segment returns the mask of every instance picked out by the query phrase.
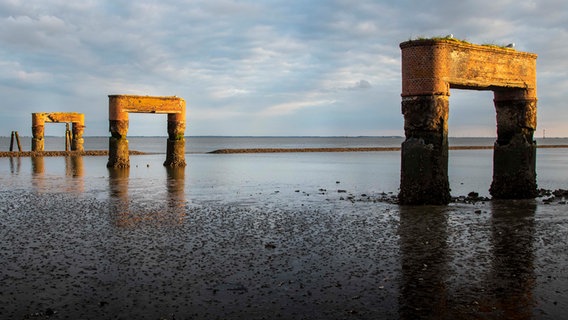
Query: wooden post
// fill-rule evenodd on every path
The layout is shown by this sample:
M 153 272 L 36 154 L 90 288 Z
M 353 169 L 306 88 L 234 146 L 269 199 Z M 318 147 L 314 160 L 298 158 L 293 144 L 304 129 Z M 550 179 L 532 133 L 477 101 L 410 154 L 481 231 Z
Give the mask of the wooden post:
M 70 134 L 69 123 L 66 123 L 65 140 L 65 151 L 69 151 L 70 145 Z
M 9 151 L 12 152 L 13 150 L 14 141 L 15 135 L 15 131 L 12 131 L 11 134 L 10 146 Z
M 18 151 L 21 152 L 22 152 L 22 149 L 20 141 L 18 132 L 16 130 L 15 132 L 15 136 L 18 148 Z
M 19 138 L 18 132 L 16 131 L 12 131 L 11 134 L 10 147 L 9 151 L 12 152 L 14 148 L 14 141 L 15 139 L 18 147 L 18 151 L 21 152 L 22 150 L 21 144 Z

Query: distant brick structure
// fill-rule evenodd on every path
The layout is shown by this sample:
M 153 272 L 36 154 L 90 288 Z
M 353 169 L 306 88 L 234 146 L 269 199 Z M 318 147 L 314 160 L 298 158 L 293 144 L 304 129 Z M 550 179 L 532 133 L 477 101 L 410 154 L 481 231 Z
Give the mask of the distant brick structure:
M 109 130 L 111 134 L 109 142 L 109 159 L 106 167 L 119 168 L 130 167 L 127 134 L 129 124 L 128 113 L 147 113 L 168 114 L 168 133 L 166 159 L 163 166 L 174 167 L 182 167 L 186 166 L 185 157 L 185 140 L 184 136 L 185 128 L 186 104 L 184 99 L 175 96 L 169 97 L 159 97 L 128 95 L 109 95 Z
M 494 159 L 493 180 L 490 191 L 494 198 L 534 198 L 537 192 L 535 167 L 536 143 L 532 138 L 536 125 L 536 54 L 517 51 L 513 49 L 493 46 L 476 45 L 450 39 L 428 39 L 403 42 L 400 46 L 402 53 L 402 110 L 406 140 L 402 143 L 401 160 L 401 182 L 399 199 L 402 204 L 447 204 L 451 199 L 447 172 L 448 164 L 448 118 L 450 89 L 493 90 L 497 116 L 497 140 L 494 146 Z
M 72 123 L 71 138 L 71 151 L 84 151 L 83 145 L 84 141 L 82 137 L 84 132 L 84 114 L 71 112 L 54 112 L 52 113 L 32 113 L 32 151 L 44 151 L 44 129 L 45 123 Z

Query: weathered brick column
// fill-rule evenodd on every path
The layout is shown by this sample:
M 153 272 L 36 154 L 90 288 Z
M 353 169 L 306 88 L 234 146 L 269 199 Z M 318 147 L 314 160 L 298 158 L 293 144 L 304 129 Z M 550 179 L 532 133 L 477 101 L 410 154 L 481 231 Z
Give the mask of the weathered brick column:
M 129 157 L 129 150 L 127 136 L 129 123 L 128 114 L 124 109 L 119 96 L 109 96 L 109 129 L 111 136 L 109 139 L 109 158 L 107 163 L 107 167 L 112 168 L 127 168 L 130 166 Z
M 73 134 L 71 148 L 72 151 L 83 151 L 83 139 L 82 137 L 84 129 L 84 114 L 71 112 L 54 112 L 52 113 L 32 113 L 32 151 L 44 151 L 44 130 L 45 123 L 72 123 L 73 129 Z
M 71 150 L 74 151 L 84 151 L 84 142 L 83 135 L 85 126 L 81 123 L 72 123 L 72 133 Z
M 532 137 L 536 128 L 536 98 L 530 91 L 522 90 L 514 91 L 495 91 L 495 97 L 494 101 L 497 114 L 497 140 L 494 145 L 493 174 L 493 179 L 490 190 L 491 195 L 495 198 L 533 198 L 537 196 L 536 168 L 536 143 Z
M 129 123 L 128 118 L 128 113 L 147 113 L 168 114 L 168 133 L 166 161 L 164 162 L 164 166 L 175 167 L 182 167 L 186 166 L 185 157 L 185 141 L 184 137 L 185 127 L 185 101 L 179 97 L 161 97 L 126 95 L 109 95 L 109 129 L 111 136 L 109 139 L 109 159 L 106 167 L 119 168 L 129 167 L 129 153 L 127 135 L 128 127 Z
M 167 144 L 166 159 L 163 166 L 172 167 L 182 167 L 186 166 L 185 157 L 185 139 L 184 135 L 185 129 L 185 109 L 183 113 L 168 114 L 168 137 Z
M 402 78 L 403 82 L 402 95 L 402 111 L 405 122 L 404 127 L 406 140 L 401 145 L 401 180 L 399 198 L 400 204 L 447 204 L 450 200 L 450 191 L 447 171 L 448 165 L 448 136 L 449 86 L 439 75 L 445 72 L 444 60 L 445 56 L 439 46 L 408 46 L 408 43 L 402 43 Z
M 32 113 L 32 138 L 31 151 L 44 151 L 44 132 L 45 128 L 44 127 L 45 123 L 44 118 L 42 113 Z
M 449 100 L 447 95 L 440 94 L 436 95 L 402 97 L 402 111 L 405 121 L 405 132 L 406 140 L 402 143 L 401 154 L 401 185 L 399 197 L 403 203 L 438 204 L 448 203 L 450 199 L 450 194 L 447 170 L 448 164 L 448 129 L 447 125 Z
M 447 172 L 448 164 L 448 134 L 447 121 L 448 117 L 450 88 L 482 90 L 491 90 L 495 92 L 495 106 L 497 110 L 498 139 L 495 145 L 494 164 L 494 180 L 490 191 L 495 198 L 523 198 L 536 196 L 535 145 L 532 137 L 536 126 L 536 55 L 507 48 L 471 44 L 453 39 L 426 39 L 400 43 L 402 58 L 402 109 L 406 139 L 401 145 L 401 180 L 399 198 L 400 204 L 447 204 L 451 199 Z

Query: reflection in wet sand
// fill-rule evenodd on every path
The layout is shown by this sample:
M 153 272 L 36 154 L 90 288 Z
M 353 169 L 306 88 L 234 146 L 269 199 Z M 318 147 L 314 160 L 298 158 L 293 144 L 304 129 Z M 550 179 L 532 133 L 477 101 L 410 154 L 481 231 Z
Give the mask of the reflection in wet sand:
M 447 286 L 448 262 L 447 228 L 448 228 L 446 207 L 423 206 L 425 207 L 400 206 L 400 222 L 399 231 L 400 241 L 402 277 L 399 301 L 399 314 L 401 319 L 419 319 L 423 318 L 434 319 L 440 319 L 447 318 L 447 311 L 448 290 Z
M 129 168 L 109 168 L 109 188 L 111 197 L 120 199 L 127 203 L 128 200 L 128 188 Z
M 31 157 L 32 167 L 32 171 L 34 175 L 41 175 L 44 173 L 45 169 L 45 164 L 44 166 L 45 160 L 44 162 L 44 157 L 40 156 L 35 156 L 37 157 Z
M 128 226 L 129 220 L 129 210 L 128 189 L 129 175 L 130 167 L 124 168 L 108 168 L 109 174 L 109 187 L 110 197 L 112 201 L 110 203 L 111 209 L 110 207 L 111 216 L 115 225 L 119 227 L 124 227 Z
M 68 179 L 66 185 L 66 189 L 72 192 L 84 192 L 84 178 L 83 180 L 84 172 L 84 165 L 82 156 L 69 156 L 65 158 L 65 172 L 67 177 L 71 177 L 71 179 Z
M 45 176 L 44 178 L 45 164 L 44 157 L 39 156 L 37 157 L 31 157 L 32 169 L 32 184 L 35 190 L 40 191 L 40 192 L 44 190 L 45 190 Z
M 492 309 L 499 311 L 498 317 L 504 319 L 532 319 L 534 303 L 533 291 L 535 286 L 534 261 L 535 219 L 536 204 L 534 200 L 518 201 L 494 201 L 492 203 L 492 225 L 491 236 L 493 265 L 487 282 L 493 285 L 489 292 L 492 303 Z
M 9 161 L 10 163 L 10 173 L 12 174 L 16 174 L 20 172 L 21 164 L 21 158 L 19 157 L 10 157 Z
M 455 214 L 450 207 L 433 206 L 415 207 L 401 206 L 399 231 L 401 256 L 401 285 L 399 301 L 399 316 L 403 319 L 532 319 L 535 305 L 533 293 L 535 285 L 534 256 L 535 223 L 534 218 L 536 204 L 534 200 L 520 201 L 499 201 L 495 200 L 491 202 L 491 215 L 485 219 L 481 218 L 475 222 L 476 226 L 471 228 L 460 224 L 448 223 L 448 214 Z M 487 244 L 471 243 L 477 240 L 467 233 L 472 230 L 489 240 Z M 462 259 L 470 257 L 475 258 L 465 265 Z M 479 256 L 479 249 L 485 247 L 484 253 Z M 457 219 L 466 219 L 466 217 L 451 217 Z
M 80 193 L 84 192 L 84 171 L 83 156 L 74 156 L 64 157 L 63 159 L 65 163 L 65 179 L 61 179 L 56 176 L 45 176 L 45 158 L 42 156 L 38 156 L 34 157 L 31 157 L 32 177 L 32 184 L 38 192 L 43 192 L 55 190 L 62 190 L 69 193 Z M 58 162 L 60 159 L 56 159 Z
M 185 167 L 177 168 L 166 168 L 167 177 L 166 182 L 167 196 L 166 207 L 161 206 L 157 208 L 153 207 L 146 207 L 142 204 L 137 203 L 135 199 L 130 199 L 128 190 L 129 182 L 129 172 L 130 168 L 108 168 L 109 172 L 109 188 L 111 199 L 111 213 L 114 224 L 118 227 L 135 227 L 142 224 L 149 223 L 152 225 L 163 226 L 181 225 L 186 215 L 185 204 Z M 156 204 L 162 203 L 159 201 L 152 201 Z
M 84 170 L 83 157 L 81 156 L 69 156 L 65 157 L 65 171 L 67 176 L 76 177 L 82 177 L 84 174 Z
M 167 175 L 167 180 L 168 199 L 169 207 L 172 208 L 184 207 L 186 199 L 185 198 L 185 167 L 166 167 Z

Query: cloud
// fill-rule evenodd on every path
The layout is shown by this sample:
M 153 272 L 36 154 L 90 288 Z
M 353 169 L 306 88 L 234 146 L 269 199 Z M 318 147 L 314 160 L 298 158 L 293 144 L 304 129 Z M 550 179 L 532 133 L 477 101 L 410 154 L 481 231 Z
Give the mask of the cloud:
M 303 109 L 310 108 L 325 106 L 328 106 L 336 102 L 332 100 L 305 100 L 303 101 L 294 101 L 277 104 L 269 107 L 260 112 L 259 116 L 270 116 L 270 117 L 286 115 L 290 114 L 295 113 Z
M 212 97 L 218 99 L 224 99 L 233 98 L 238 96 L 247 95 L 251 93 L 251 91 L 244 89 L 234 88 L 230 87 L 232 88 L 219 88 L 214 90 L 211 94 Z
M 369 81 L 365 80 L 360 80 L 360 81 L 356 83 L 355 88 L 360 89 L 366 89 L 371 88 L 371 85 Z
M 0 74 L 0 78 L 3 83 L 15 85 L 31 85 L 44 83 L 52 79 L 51 75 L 43 72 L 25 70 L 18 62 L 0 61 L 0 69 L 4 71 Z
M 345 87 L 344 90 L 352 90 L 350 91 L 357 90 L 363 90 L 370 89 L 372 86 L 370 82 L 366 80 L 358 80 L 360 81 L 356 81 L 352 86 Z
M 403 132 L 400 110 L 400 42 L 416 36 L 432 36 L 450 34 L 474 42 L 516 43 L 517 49 L 538 53 L 539 126 L 556 127 L 567 136 L 568 130 L 558 125 L 557 119 L 568 121 L 568 112 L 562 107 L 568 93 L 558 88 L 559 79 L 567 79 L 568 64 L 564 57 L 568 49 L 568 3 L 562 0 L 524 1 L 494 0 L 460 1 L 402 1 L 348 0 L 291 2 L 278 0 L 268 2 L 220 0 L 67 1 L 63 0 L 0 1 L 0 93 L 10 105 L 42 105 L 43 110 L 62 108 L 85 112 L 88 125 L 87 135 L 106 135 L 108 128 L 106 111 L 107 95 L 123 93 L 182 96 L 188 103 L 188 119 L 194 120 L 188 128 L 193 134 L 221 132 L 255 135 L 292 134 L 284 132 L 286 128 L 301 126 L 293 132 L 329 133 L 335 130 L 344 134 Z M 478 108 L 476 99 L 462 99 L 459 108 L 452 108 L 452 115 L 460 125 L 478 128 L 479 132 L 494 131 L 494 124 L 467 123 L 472 117 L 471 112 L 494 118 L 494 108 Z M 0 127 L 6 127 L 7 112 L 0 109 Z M 10 126 L 30 127 L 27 122 L 10 121 Z

